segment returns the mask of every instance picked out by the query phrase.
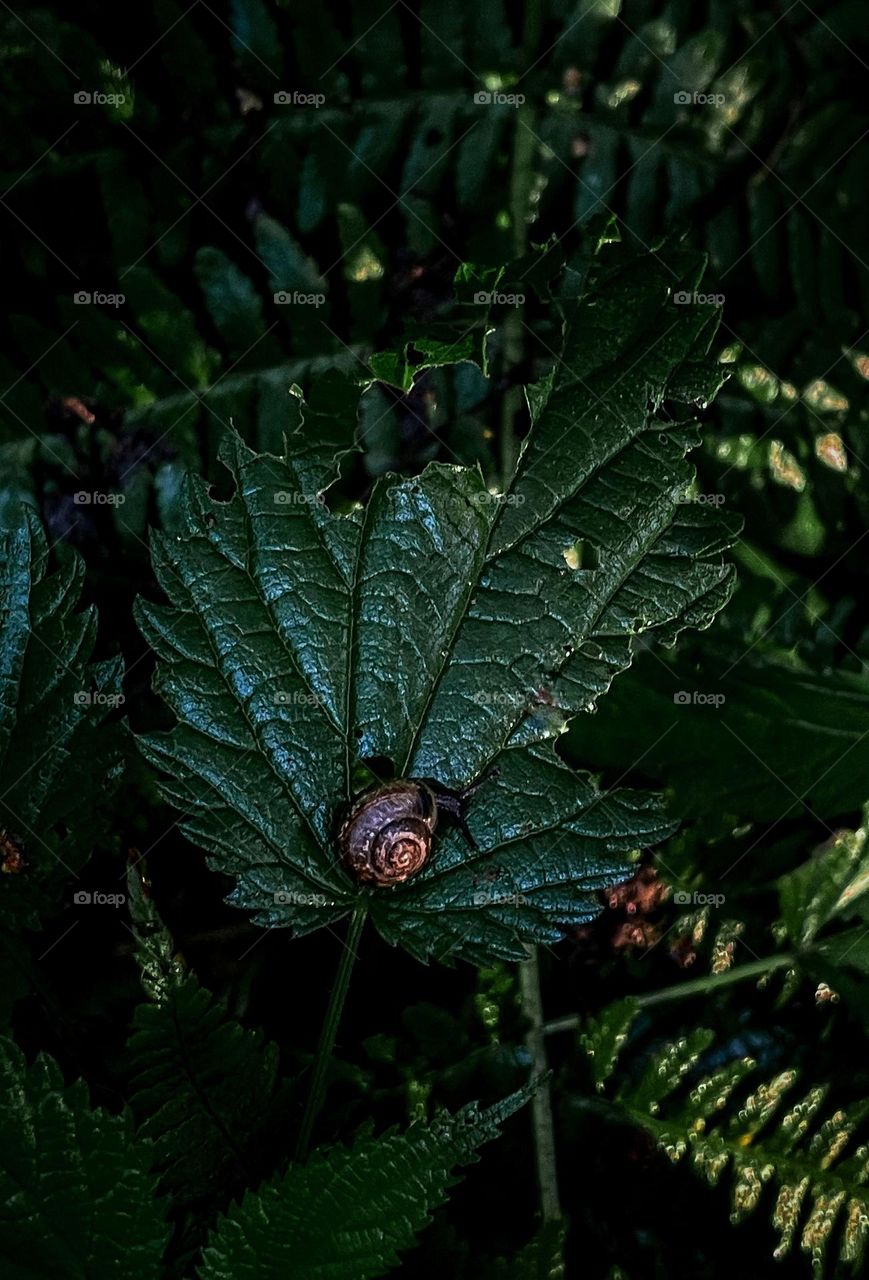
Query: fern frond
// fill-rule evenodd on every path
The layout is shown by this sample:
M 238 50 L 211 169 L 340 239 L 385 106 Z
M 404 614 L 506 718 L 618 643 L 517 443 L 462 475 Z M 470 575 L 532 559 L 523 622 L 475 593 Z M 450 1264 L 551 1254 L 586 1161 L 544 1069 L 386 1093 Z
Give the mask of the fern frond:
M 727 1177 L 731 1183 L 731 1222 L 740 1223 L 758 1209 L 768 1186 L 774 1193 L 770 1219 L 779 1236 L 773 1257 L 784 1258 L 798 1241 L 819 1277 L 836 1260 L 854 1274 L 864 1258 L 869 1224 L 869 1101 L 835 1105 L 825 1084 L 806 1085 L 798 1092 L 799 1072 L 791 1067 L 756 1082 L 757 1063 L 746 1055 L 711 1071 L 704 1070 L 704 1056 L 715 1038 L 712 1031 L 697 1029 L 657 1049 L 636 1078 L 624 1077 L 611 1095 L 615 1110 L 644 1128 L 673 1163 L 685 1161 L 713 1187 Z M 607 1009 L 581 1039 L 600 1091 L 612 1080 L 617 1054 L 613 1046 L 625 1043 L 636 1006 L 624 1001 Z

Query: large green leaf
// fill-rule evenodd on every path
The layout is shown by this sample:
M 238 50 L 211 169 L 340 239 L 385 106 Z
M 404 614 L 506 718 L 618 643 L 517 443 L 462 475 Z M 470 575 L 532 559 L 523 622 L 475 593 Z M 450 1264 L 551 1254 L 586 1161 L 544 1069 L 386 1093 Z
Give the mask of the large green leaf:
M 87 1090 L 82 1081 L 65 1087 L 58 1064 L 43 1054 L 28 1069 L 21 1051 L 9 1040 L 0 1040 L 0 1092 L 4 1117 L 3 1161 L 0 1173 L 0 1261 L 7 1280 L 32 1280 L 36 1277 L 63 1276 L 75 1280 L 153 1280 L 159 1274 L 160 1257 L 169 1232 L 156 1193 L 156 1178 L 149 1171 L 151 1153 L 147 1143 L 135 1141 L 131 1118 L 90 1109 Z
M 398 1253 L 414 1245 L 416 1234 L 429 1223 L 431 1212 L 445 1201 L 448 1189 L 457 1181 L 451 1170 L 475 1160 L 477 1148 L 497 1136 L 501 1122 L 526 1101 L 532 1086 L 481 1112 L 474 1103 L 454 1115 L 442 1115 L 429 1126 L 415 1123 L 404 1135 L 393 1130 L 377 1138 L 362 1135 L 352 1146 L 316 1151 L 306 1165 L 293 1165 L 283 1177 L 249 1194 L 224 1217 L 210 1238 L 199 1273 L 201 1280 L 352 1280 L 381 1276 L 399 1263 Z
M 154 568 L 171 605 L 141 604 L 139 622 L 160 659 L 156 685 L 178 717 L 175 730 L 143 741 L 145 755 L 170 777 L 164 791 L 185 814 L 185 828 L 238 883 L 233 899 L 264 923 L 308 930 L 341 918 L 363 897 L 381 933 L 417 954 L 522 957 L 522 941 L 549 941 L 596 911 L 596 891 L 623 876 L 630 854 L 670 830 L 654 798 L 628 793 L 606 796 L 561 763 L 551 747 L 572 714 L 592 708 L 615 674 L 630 663 L 633 640 L 643 633 L 671 643 L 684 626 L 706 626 L 727 598 L 733 576 L 720 557 L 731 531 L 713 512 L 682 501 L 694 475 L 684 456 L 697 439 L 696 426 L 662 410 L 665 402 L 707 402 L 722 381 L 718 367 L 700 360 L 715 327 L 714 309 L 672 305 L 673 277 L 695 287 L 703 264 L 677 248 L 637 258 L 616 245 L 605 251 L 576 298 L 565 298 L 565 349 L 545 386 L 529 390 L 535 422 L 506 495 L 491 495 L 475 470 L 431 465 L 420 478 L 380 480 L 364 510 L 333 516 L 321 499 L 333 476 L 327 457 L 307 445 L 304 417 L 283 458 L 255 454 L 230 435 L 221 451 L 236 488 L 226 503 L 191 479 L 178 535 L 154 538 Z M 389 891 L 360 889 L 335 860 L 336 825 L 368 761 L 379 772 L 385 760 L 397 776 L 426 776 L 458 788 L 490 772 L 471 807 L 469 821 L 479 849 L 473 852 L 454 829 L 438 835 L 435 855 L 417 877 Z M 350 409 L 337 397 L 335 410 L 346 419 Z

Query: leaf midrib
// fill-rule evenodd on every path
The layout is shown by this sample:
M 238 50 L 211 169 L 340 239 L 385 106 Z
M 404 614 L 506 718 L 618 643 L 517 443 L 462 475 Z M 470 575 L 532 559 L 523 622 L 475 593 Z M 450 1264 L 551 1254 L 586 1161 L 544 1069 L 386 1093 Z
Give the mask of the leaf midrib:
M 429 692 L 410 740 L 406 754 L 401 776 L 407 776 L 418 742 L 420 733 L 427 720 L 443 678 L 450 665 L 454 648 L 460 629 L 468 614 L 468 610 L 475 591 L 479 588 L 481 574 L 497 519 L 492 519 L 487 534 L 475 558 L 474 572 L 469 581 L 461 603 L 461 608 L 456 610 L 456 619 L 437 671 L 435 678 L 431 683 Z
M 592 479 L 613 462 L 646 431 L 653 428 L 644 413 L 643 425 L 636 433 L 632 434 L 608 455 L 593 465 L 588 474 L 574 490 L 558 500 L 552 509 L 539 521 L 489 557 L 494 561 L 501 555 L 515 548 L 539 531 L 544 524 L 548 524 L 564 507 L 581 493 Z M 573 373 L 564 359 L 564 353 L 569 340 L 569 330 L 567 328 L 561 354 L 556 357 L 558 363 L 571 373 L 574 387 L 578 385 L 586 396 L 593 398 L 595 403 L 610 409 L 608 401 L 604 396 L 599 396 L 586 384 L 589 380 L 603 376 L 607 371 L 617 366 L 623 358 L 623 352 L 610 359 L 589 373 L 587 380 Z M 636 358 L 626 372 L 607 389 L 607 397 L 625 380 L 648 354 L 648 344 L 640 355 Z M 511 492 L 520 475 L 522 454 L 505 490 L 505 496 Z M 647 343 L 655 328 L 651 321 L 637 337 Z M 526 479 L 534 471 L 535 463 L 543 459 L 539 458 L 531 461 L 527 469 L 522 472 L 522 478 Z M 559 445 L 567 433 L 575 428 L 589 410 L 587 409 L 559 438 Z M 495 524 L 499 523 L 506 508 L 504 503 L 496 513 Z M 677 317 L 664 333 L 664 338 L 680 323 Z M 655 319 L 666 310 L 666 299 L 659 305 Z M 546 456 L 557 446 L 550 446 L 542 456 Z M 631 430 L 630 423 L 624 420 L 622 424 Z
M 471 583 L 436 676 L 410 742 L 401 776 L 407 775 L 424 726 L 453 654 L 454 647 L 474 593 L 479 584 L 482 568 L 489 563 L 495 564 L 501 556 L 513 551 L 547 524 L 570 502 L 574 501 L 586 488 L 590 481 L 606 467 L 610 466 L 651 427 L 644 413 L 642 426 L 635 432 L 628 421 L 623 422 L 630 434 L 612 452 L 595 464 L 579 485 L 558 501 L 553 509 L 543 518 L 513 541 L 490 555 L 490 550 L 495 533 L 506 509 L 506 504 L 501 504 L 495 513 L 486 538 L 477 576 Z M 533 471 L 534 461 L 523 472 L 520 460 L 505 490 L 505 495 L 510 493 L 520 476 L 524 479 Z M 502 740 L 502 749 L 525 717 L 524 708 Z M 589 631 L 573 648 L 557 669 L 558 675 L 580 645 L 590 638 L 593 632 Z M 632 565 L 627 575 L 621 578 L 615 590 L 617 592 L 648 552 L 648 548 Z M 617 363 L 617 358 L 613 358 L 595 370 L 592 376 L 600 376 Z M 594 627 L 605 609 L 611 602 L 614 591 L 595 614 Z M 642 337 L 648 339 L 651 325 L 647 325 L 642 331 Z M 587 395 L 592 394 L 581 380 L 577 379 Z M 655 314 L 660 315 L 666 306 L 663 301 Z M 662 529 L 650 546 L 654 546 L 663 534 Z M 607 405 L 603 397 L 598 397 L 598 402 Z M 675 320 L 668 332 L 677 325 Z
M 183 1069 L 202 1113 L 209 1120 L 237 1161 L 241 1171 L 247 1174 L 242 1153 L 225 1123 L 211 1103 L 204 1089 L 200 1084 L 193 1067 L 180 1017 L 177 1001 L 173 1001 L 172 1014 L 172 1022 L 175 1029 L 178 1048 Z

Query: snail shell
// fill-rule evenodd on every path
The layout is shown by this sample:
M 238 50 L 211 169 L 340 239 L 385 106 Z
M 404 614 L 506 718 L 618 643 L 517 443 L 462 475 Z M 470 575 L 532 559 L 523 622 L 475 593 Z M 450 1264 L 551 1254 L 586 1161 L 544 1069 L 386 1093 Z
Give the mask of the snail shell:
M 338 840 L 341 858 L 346 868 L 362 883 L 384 886 L 398 885 L 419 872 L 429 858 L 433 834 L 437 821 L 437 807 L 434 796 L 427 786 L 417 781 L 404 779 L 391 782 L 366 793 L 356 801 L 341 828 Z

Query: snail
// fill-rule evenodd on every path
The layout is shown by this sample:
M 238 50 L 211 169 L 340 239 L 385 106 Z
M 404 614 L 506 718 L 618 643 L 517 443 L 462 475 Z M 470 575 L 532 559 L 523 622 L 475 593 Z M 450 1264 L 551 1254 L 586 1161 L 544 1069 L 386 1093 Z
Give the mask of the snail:
M 461 791 L 454 791 L 431 779 L 408 778 L 395 780 L 370 789 L 356 800 L 339 831 L 338 842 L 341 859 L 348 871 L 361 883 L 385 887 L 400 884 L 419 872 L 428 861 L 440 810 L 447 813 L 456 821 L 472 848 L 478 848 L 465 821 L 465 803 L 482 783 L 482 779 Z

